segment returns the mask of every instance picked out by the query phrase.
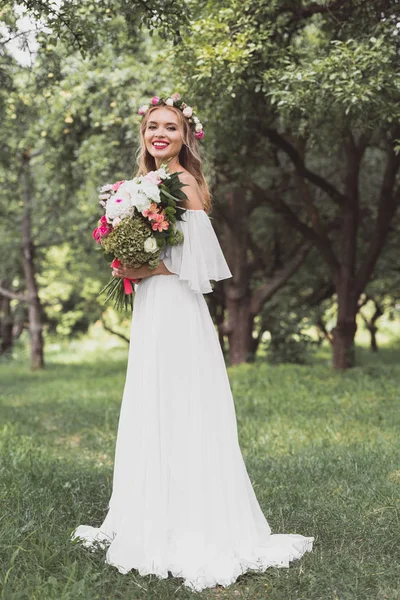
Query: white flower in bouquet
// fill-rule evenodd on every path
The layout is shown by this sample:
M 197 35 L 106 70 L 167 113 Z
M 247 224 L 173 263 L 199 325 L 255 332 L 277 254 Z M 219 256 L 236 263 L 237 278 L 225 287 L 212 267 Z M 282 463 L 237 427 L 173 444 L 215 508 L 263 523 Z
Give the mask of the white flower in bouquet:
M 160 202 L 160 190 L 158 186 L 159 185 L 143 180 L 141 184 L 139 189 L 140 193 L 143 193 L 147 198 L 153 202 L 158 203 Z
M 126 190 L 122 189 L 121 185 L 118 192 L 111 196 L 107 202 L 106 209 L 106 213 L 107 221 L 109 222 L 113 221 L 116 217 L 120 217 L 122 219 L 133 215 L 135 209 L 132 202 L 131 194 Z
M 156 241 L 154 237 L 148 237 L 144 243 L 144 248 L 145 252 L 154 252 L 158 250 L 158 246 Z
M 157 170 L 157 174 L 158 174 L 161 180 L 169 179 L 170 177 L 170 176 L 167 172 L 165 168 L 161 168 Z
M 125 182 L 120 188 L 127 192 L 130 195 L 132 206 L 136 207 L 139 212 L 142 212 L 150 207 L 152 202 L 159 203 L 160 201 L 160 190 L 158 186 L 151 181 L 147 180 L 143 177 L 139 177 Z

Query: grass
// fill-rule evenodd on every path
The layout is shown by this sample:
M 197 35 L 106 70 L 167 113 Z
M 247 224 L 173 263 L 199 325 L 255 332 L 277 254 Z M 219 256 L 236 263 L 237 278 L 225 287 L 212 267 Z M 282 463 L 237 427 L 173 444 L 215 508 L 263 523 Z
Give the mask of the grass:
M 310 600 L 399 600 L 400 560 L 399 494 L 400 488 L 399 408 L 400 352 L 386 348 L 375 358 L 365 349 L 358 354 L 362 365 L 342 375 L 331 371 L 323 351 L 310 367 L 245 365 L 228 370 L 235 399 L 241 448 L 259 502 L 274 532 L 296 532 L 316 537 L 314 550 L 287 569 L 270 569 L 265 572 L 244 574 L 229 588 L 202 591 L 201 596 L 184 588 L 180 579 L 159 580 L 153 576 L 141 577 L 134 571 L 125 576 L 104 562 L 104 551 L 91 552 L 69 541 L 70 532 L 80 523 L 101 524 L 111 492 L 115 438 L 126 367 L 126 348 L 117 349 L 113 363 L 97 352 L 78 345 L 72 351 L 64 348 L 54 353 L 46 371 L 33 373 L 20 362 L 0 364 L 1 393 L 0 422 L 0 599 L 4 600 L 161 600 L 176 599 Z

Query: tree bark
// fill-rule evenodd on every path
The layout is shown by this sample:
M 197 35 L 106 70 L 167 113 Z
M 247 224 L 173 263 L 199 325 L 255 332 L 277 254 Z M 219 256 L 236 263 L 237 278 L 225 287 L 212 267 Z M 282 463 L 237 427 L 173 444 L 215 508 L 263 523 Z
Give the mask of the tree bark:
M 23 263 L 23 268 L 28 300 L 28 315 L 31 357 L 31 368 L 35 370 L 44 368 L 43 329 L 41 313 L 42 315 L 42 310 L 38 292 L 38 287 L 36 278 L 35 261 L 35 249 L 32 237 L 32 187 L 30 179 L 30 160 L 29 153 L 25 152 L 23 159 L 22 172 L 23 196 L 22 237 Z
M 359 224 L 359 178 L 361 162 L 365 149 L 365 144 L 357 145 L 351 131 L 348 131 L 345 145 L 347 168 L 345 183 L 347 201 L 342 210 L 343 220 L 341 241 L 340 266 L 335 284 L 338 304 L 338 316 L 337 323 L 332 331 L 333 337 L 333 366 L 337 369 L 346 369 L 355 366 L 355 353 L 354 340 L 357 329 L 356 317 L 359 309 L 358 300 L 360 295 L 357 291 L 355 285 L 355 277 L 357 258 L 357 240 Z
M 4 354 L 8 352 L 12 349 L 13 341 L 13 337 L 12 333 L 13 329 L 13 322 L 11 310 L 11 301 L 9 298 L 2 296 L 4 297 L 0 297 L 1 315 L 1 336 L 0 353 Z
M 226 193 L 227 219 L 224 229 L 224 244 L 227 260 L 233 274 L 232 279 L 226 281 L 224 287 L 228 320 L 224 329 L 228 337 L 230 361 L 232 365 L 239 364 L 247 361 L 251 350 L 254 317 L 251 313 L 251 306 L 250 277 L 248 265 L 247 251 L 249 242 L 248 214 L 244 189 L 233 189 Z

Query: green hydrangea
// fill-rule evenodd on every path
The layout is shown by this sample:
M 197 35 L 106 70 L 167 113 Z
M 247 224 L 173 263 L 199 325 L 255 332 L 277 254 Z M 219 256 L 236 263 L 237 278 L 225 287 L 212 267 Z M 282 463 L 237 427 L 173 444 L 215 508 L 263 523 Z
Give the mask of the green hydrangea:
M 144 249 L 144 244 L 147 239 L 153 236 L 150 225 L 144 221 L 140 215 L 135 215 L 131 218 L 126 218 L 121 221 L 119 225 L 115 227 L 111 233 L 102 239 L 102 246 L 107 254 L 111 254 L 123 263 L 131 266 L 136 269 L 147 263 L 151 269 L 156 268 L 160 261 L 161 246 L 165 245 L 157 240 L 157 250 L 153 252 L 146 252 Z

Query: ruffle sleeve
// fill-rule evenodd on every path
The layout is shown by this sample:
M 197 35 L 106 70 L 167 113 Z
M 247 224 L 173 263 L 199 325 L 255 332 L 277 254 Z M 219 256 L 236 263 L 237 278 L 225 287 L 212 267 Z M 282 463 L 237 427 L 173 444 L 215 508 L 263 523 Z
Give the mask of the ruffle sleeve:
M 231 273 L 209 218 L 205 211 L 188 209 L 183 216 L 184 221 L 178 221 L 177 226 L 182 232 L 184 236 L 183 244 L 176 246 L 168 246 L 163 253 L 162 260 L 169 271 L 178 275 L 180 280 L 187 281 L 189 286 L 194 292 L 203 293 L 212 292 L 210 280 L 217 281 L 232 277 Z

